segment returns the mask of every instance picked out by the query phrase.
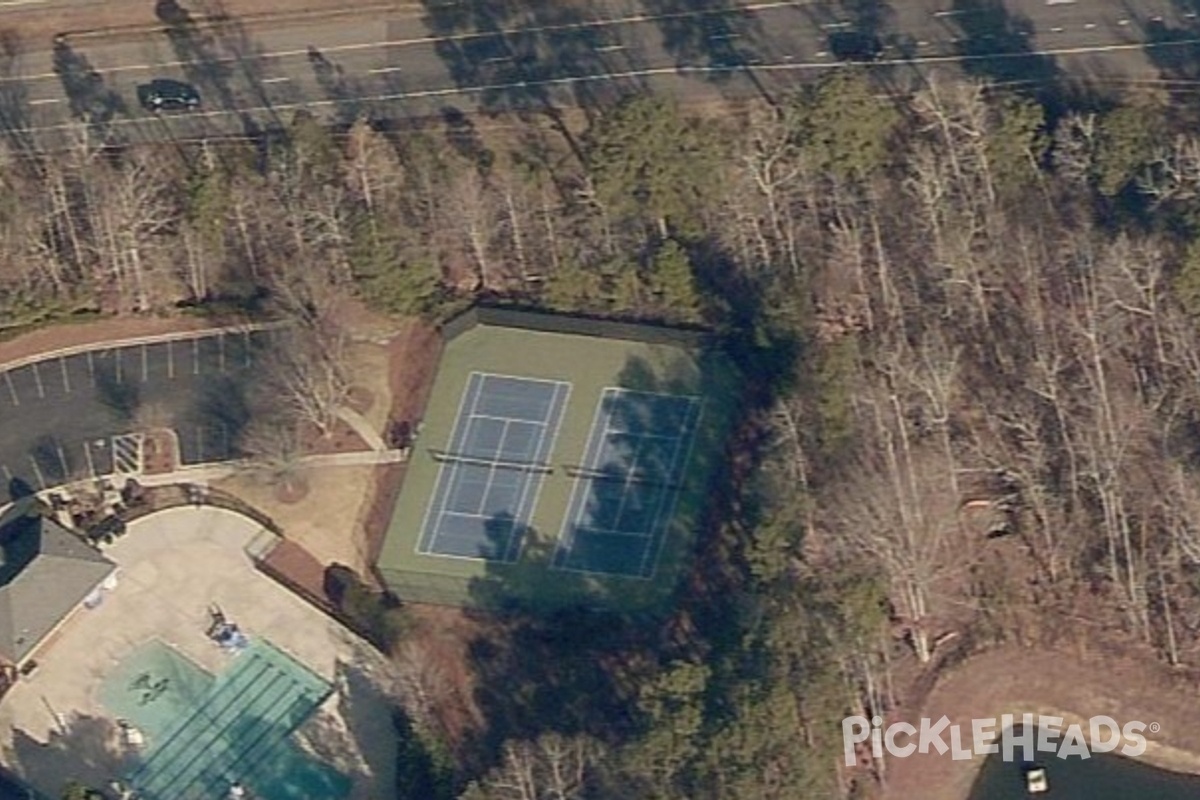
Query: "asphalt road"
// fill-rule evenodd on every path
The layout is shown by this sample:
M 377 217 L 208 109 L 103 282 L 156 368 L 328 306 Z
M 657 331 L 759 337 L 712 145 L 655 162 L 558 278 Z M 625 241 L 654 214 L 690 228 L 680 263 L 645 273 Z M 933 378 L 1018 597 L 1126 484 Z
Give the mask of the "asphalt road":
M 648 86 L 696 100 L 777 90 L 840 65 L 836 41 L 858 30 L 877 37 L 887 46 L 877 67 L 902 75 L 934 67 L 959 69 L 998 81 L 1040 80 L 1064 71 L 1092 77 L 1189 80 L 1200 77 L 1200 23 L 1196 12 L 1168 0 L 1139 0 L 1134 10 L 1124 3 L 1098 0 L 914 0 L 900 3 L 766 2 L 736 4 L 726 0 L 613 0 L 574 7 L 567 2 L 545 3 L 518 13 L 492 0 L 477 0 L 420 12 L 338 17 L 327 21 L 283 21 L 269 28 L 209 30 L 181 24 L 173 32 L 114 37 L 68 35 L 62 44 L 28 43 L 21 54 L 0 61 L 0 127 L 43 143 L 66 140 L 71 120 L 85 115 L 120 129 L 131 139 L 244 133 L 280 122 L 300 107 L 346 121 L 365 111 L 387 118 L 435 114 L 450 105 L 463 110 L 538 109 Z M 152 77 L 177 77 L 196 83 L 207 101 L 203 112 L 155 117 L 137 108 L 135 87 Z
M 71 480 L 108 475 L 114 471 L 114 437 L 155 427 L 172 427 L 178 435 L 182 462 L 190 464 L 225 460 L 236 454 L 236 435 L 247 418 L 245 398 L 254 374 L 254 355 L 269 343 L 270 329 L 250 332 L 225 332 L 119 348 L 97 349 L 72 355 L 48 358 L 0 373 L 0 477 L 6 485 L 16 478 L 39 490 Z

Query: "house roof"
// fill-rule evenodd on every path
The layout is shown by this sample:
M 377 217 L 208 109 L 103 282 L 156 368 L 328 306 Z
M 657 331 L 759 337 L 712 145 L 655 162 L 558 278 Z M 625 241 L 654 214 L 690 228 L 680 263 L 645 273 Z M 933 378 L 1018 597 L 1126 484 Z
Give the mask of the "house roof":
M 36 514 L 27 514 L 10 519 L 0 529 L 0 656 L 17 664 L 104 580 L 115 568 L 115 564 L 88 545 L 80 538 L 53 520 Z

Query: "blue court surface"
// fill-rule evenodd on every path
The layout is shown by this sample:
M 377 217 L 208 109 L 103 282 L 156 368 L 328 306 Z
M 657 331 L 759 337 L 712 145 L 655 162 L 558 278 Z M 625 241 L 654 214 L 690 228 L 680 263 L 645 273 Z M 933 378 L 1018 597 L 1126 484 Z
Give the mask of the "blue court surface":
M 259 800 L 340 800 L 348 795 L 351 783 L 345 776 L 303 753 L 290 737 L 331 692 L 330 684 L 264 640 L 255 640 L 216 678 L 207 682 L 190 678 L 185 683 L 203 692 L 170 697 L 177 679 L 199 669 L 171 662 L 186 660 L 162 644 L 138 655 L 130 683 L 127 668 L 115 679 L 114 696 L 120 700 L 121 689 L 137 696 L 135 703 L 121 702 L 118 711 L 148 734 L 146 756 L 126 779 L 141 800 L 220 800 L 235 781 L 243 784 Z
M 601 396 L 582 465 L 574 468 L 575 481 L 553 563 L 556 568 L 584 572 L 650 578 L 654 574 L 658 554 L 675 505 L 702 405 L 697 397 L 642 392 L 608 387 Z
M 428 507 L 417 548 L 418 553 L 512 562 L 519 556 L 523 531 L 529 524 L 539 488 L 550 467 L 548 461 L 571 387 L 569 383 L 473 372 L 470 376 L 447 448 L 434 454 L 440 462 L 436 485 Z

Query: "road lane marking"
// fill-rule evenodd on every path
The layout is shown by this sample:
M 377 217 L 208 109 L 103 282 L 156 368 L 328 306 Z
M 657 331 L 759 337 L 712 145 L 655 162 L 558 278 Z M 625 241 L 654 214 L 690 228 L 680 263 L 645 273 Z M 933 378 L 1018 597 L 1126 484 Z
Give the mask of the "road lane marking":
M 71 391 L 69 377 L 66 362 L 66 358 L 60 357 L 59 359 L 64 387 L 64 392 L 68 395 Z
M 45 396 L 44 386 L 37 368 L 37 363 L 31 365 L 32 370 L 37 388 L 39 398 L 44 400 Z
M 5 371 L 4 375 L 14 406 L 19 406 L 20 404 L 14 385 L 13 385 L 9 371 Z
M 623 25 L 632 25 L 695 17 L 746 16 L 764 11 L 795 7 L 795 0 L 775 0 L 768 2 L 751 4 L 718 12 L 707 10 L 691 10 L 661 14 L 633 14 L 628 16 L 531 27 L 517 27 L 439 36 L 424 36 L 393 40 L 385 40 L 332 46 L 320 49 L 323 54 L 352 52 L 387 47 L 400 47 L 464 41 L 473 39 L 500 38 L 510 35 L 545 33 L 568 30 L 601 29 Z M 230 57 L 212 59 L 208 64 L 242 64 L 248 61 L 298 57 L 311 58 L 311 48 L 261 52 L 253 59 Z M 103 68 L 97 67 L 92 71 L 103 74 L 131 71 L 155 71 L 163 68 L 192 66 L 192 61 L 173 60 L 149 64 L 129 64 Z M 0 83 L 34 80 L 56 80 L 60 77 L 54 72 L 22 76 L 0 76 Z
M 489 84 L 480 84 L 357 96 L 356 100 L 380 102 L 473 95 L 482 92 L 519 88 L 574 85 L 656 77 L 684 77 L 709 74 L 726 74 L 745 71 L 745 66 L 729 66 L 679 67 L 670 66 L 586 75 Z M 1037 49 L 1029 51 L 974 55 L 935 55 L 910 58 L 889 58 L 869 63 L 871 67 L 890 66 L 911 67 L 926 64 L 968 63 L 982 60 L 1019 59 L 1052 56 L 1075 56 L 1195 46 L 1200 43 L 1200 36 L 1177 40 Z M 193 116 L 213 119 L 221 117 L 238 117 L 248 112 L 264 112 L 275 113 L 337 106 L 347 100 L 339 98 L 197 112 Z M 841 62 L 811 61 L 803 62 L 761 64 L 757 68 L 763 72 L 779 72 L 824 71 L 845 67 Z M 72 121 L 52 125 L 11 128 L 10 132 L 30 133 L 77 130 L 77 123 Z M 142 126 L 147 118 L 138 117 L 127 119 L 116 119 L 109 123 L 116 127 Z M 827 51 L 820 51 L 815 57 L 828 57 Z

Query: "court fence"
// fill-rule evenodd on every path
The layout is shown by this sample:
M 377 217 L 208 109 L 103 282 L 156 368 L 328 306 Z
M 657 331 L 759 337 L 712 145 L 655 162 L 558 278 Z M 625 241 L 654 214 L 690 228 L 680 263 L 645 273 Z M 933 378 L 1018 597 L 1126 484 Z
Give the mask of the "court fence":
M 665 344 L 696 348 L 706 345 L 711 339 L 711 333 L 706 330 L 652 325 L 592 317 L 552 313 L 517 308 L 476 305 L 446 321 L 441 327 L 444 340 L 449 341 L 479 325 L 486 325 L 544 332 L 582 335 L 635 341 L 650 344 Z

